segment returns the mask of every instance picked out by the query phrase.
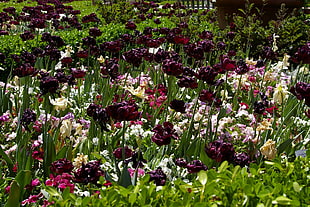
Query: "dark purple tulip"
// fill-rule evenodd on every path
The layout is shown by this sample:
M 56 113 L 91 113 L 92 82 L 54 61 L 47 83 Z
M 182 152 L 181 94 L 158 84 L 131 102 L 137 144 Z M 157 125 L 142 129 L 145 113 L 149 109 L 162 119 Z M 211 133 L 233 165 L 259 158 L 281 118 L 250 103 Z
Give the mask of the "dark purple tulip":
M 64 65 L 68 66 L 69 65 L 73 62 L 73 59 L 70 57 L 65 57 L 61 59 L 61 63 Z
M 207 166 L 203 164 L 200 160 L 194 160 L 188 164 L 187 165 L 186 167 L 189 173 L 197 173 L 202 170 L 206 171 L 207 170 Z
M 8 8 L 4 8 L 3 11 L 8 13 L 12 15 L 14 15 L 16 12 L 16 8 L 14 7 L 6 7 Z
M 292 59 L 295 63 L 299 63 L 301 62 L 307 64 L 309 64 L 310 62 L 310 42 L 308 42 L 308 43 L 298 48 L 297 52 L 296 52 L 292 58 Z
M 153 20 L 155 24 L 160 24 L 161 23 L 160 19 L 157 18 Z
M 105 173 L 104 172 L 100 167 L 101 163 L 100 161 L 92 161 L 85 164 L 82 164 L 82 167 L 80 168 L 75 172 L 74 173 L 74 177 L 73 181 L 78 183 L 87 184 L 93 184 L 98 185 L 98 180 L 99 182 L 100 177 L 104 177 Z
M 210 103 L 212 103 L 213 102 L 215 98 L 215 94 L 212 92 L 204 89 L 204 90 L 201 91 L 199 96 L 199 100 L 203 102 Z
M 138 106 L 134 103 L 132 103 L 124 101 L 125 102 L 117 103 L 113 104 L 106 107 L 106 111 L 108 115 L 117 121 L 130 121 L 139 119 L 141 115 L 141 112 L 138 111 Z
M 59 88 L 59 81 L 54 77 L 50 76 L 46 76 L 42 78 L 40 82 L 40 88 L 41 92 L 43 95 L 47 93 L 56 93 Z
M 228 50 L 227 56 L 231 57 L 236 56 L 236 51 L 234 50 L 230 50 L 229 52 Z
M 159 48 L 154 57 L 154 60 L 158 63 L 162 63 L 164 60 L 169 58 L 170 57 L 170 53 L 169 52 L 164 50 L 160 48 Z
M 138 27 L 136 25 L 133 21 L 128 21 L 125 26 L 125 28 L 130 30 L 134 30 Z
M 248 166 L 250 163 L 250 158 L 248 154 L 244 153 L 239 153 L 235 154 L 235 155 L 233 159 L 233 163 L 236 165 L 240 165 L 242 167 Z
M 202 46 L 203 51 L 206 52 L 211 52 L 213 50 L 214 46 L 214 44 L 212 40 L 201 40 L 203 41 L 199 41 L 198 44 L 201 48 Z
M 98 22 L 100 22 L 100 20 L 95 13 L 91 13 L 90 15 L 83 16 L 82 19 L 82 23 Z
M 197 35 L 199 36 L 199 38 L 203 39 L 212 40 L 213 39 L 213 35 L 212 32 L 208 31 L 202 31 L 201 34 Z
M 53 39 L 51 37 L 53 36 L 49 33 L 47 32 L 43 32 L 45 33 L 42 33 L 41 40 L 44 42 L 49 42 Z
M 115 158 L 119 159 L 123 159 L 123 150 L 124 152 L 124 156 L 125 154 L 124 158 L 126 159 L 132 157 L 133 153 L 133 151 L 132 150 L 127 147 L 129 146 L 125 146 L 125 148 L 119 147 L 121 148 L 118 148 L 113 151 L 113 156 L 114 154 Z
M 186 110 L 185 106 L 185 102 L 182 100 L 177 100 L 175 99 L 171 101 L 169 106 L 176 111 L 181 113 L 185 113 L 185 108 Z
M 196 79 L 192 77 L 184 76 L 182 76 L 178 81 L 177 83 L 179 87 L 189 88 L 193 89 L 198 87 L 198 84 Z
M 119 60 L 117 58 L 114 58 L 106 60 L 102 67 L 101 68 L 101 74 L 105 76 L 109 75 L 113 80 L 117 78 L 119 75 L 119 71 L 118 73 L 119 67 L 119 62 L 118 64 Z
M 212 159 L 216 161 L 217 162 L 221 162 L 226 160 L 229 161 L 233 161 L 235 155 L 235 151 L 233 146 L 231 143 L 225 142 L 222 140 L 217 140 L 208 144 L 208 145 L 205 149 L 206 154 Z
M 36 61 L 36 56 L 33 54 L 29 52 L 26 51 L 22 53 L 20 57 L 21 57 L 22 60 L 26 63 L 34 64 Z
M 188 163 L 187 162 L 184 158 L 178 158 L 175 160 L 175 164 L 180 167 L 186 167 Z
M 116 41 L 106 42 L 104 42 L 104 43 L 100 45 L 100 49 L 104 52 L 109 52 L 116 53 L 120 51 L 122 49 L 123 45 L 121 41 L 117 40 Z
M 310 120 L 310 110 L 309 108 L 306 112 L 305 110 L 305 114 Z
M 21 121 L 21 123 L 25 128 L 25 129 L 29 131 L 28 125 L 35 122 L 36 121 L 36 117 L 37 117 L 35 112 L 28 108 L 29 109 L 27 109 L 24 111 L 20 121 Z
M 151 140 L 159 146 L 171 144 L 171 139 L 175 139 L 175 140 L 179 138 L 176 132 L 173 128 L 173 124 L 168 122 L 164 122 L 163 125 L 159 124 L 155 126 L 151 131 L 156 133 L 151 137 Z
M 121 41 L 128 43 L 132 43 L 133 42 L 135 37 L 133 35 L 129 34 L 124 34 L 120 36 Z
M 80 50 L 82 51 L 78 51 L 76 54 L 77 57 L 80 58 L 84 58 L 84 59 L 88 57 L 88 51 L 84 50 Z
M 89 35 L 93 37 L 96 37 L 101 36 L 102 32 L 101 33 L 100 29 L 96 28 L 90 28 L 89 31 Z
M 295 84 L 297 85 L 291 87 L 290 92 L 299 100 L 305 100 L 305 104 L 310 107 L 310 84 L 308 83 L 303 82 L 299 82 Z
M 82 78 L 84 78 L 86 74 L 87 71 L 85 70 L 73 68 L 71 68 L 71 73 L 73 77 L 77 79 Z
M 204 66 L 200 68 L 198 74 L 198 79 L 202 80 L 209 84 L 214 84 L 215 80 L 215 79 L 218 74 L 214 69 L 209 66 Z
M 87 115 L 93 118 L 100 126 L 102 130 L 109 131 L 107 127 L 107 124 L 110 119 L 110 118 L 105 109 L 104 110 L 101 106 L 94 104 L 90 104 L 88 108 L 87 109 Z
M 54 161 L 51 165 L 50 169 L 53 173 L 58 174 L 67 173 L 71 173 L 73 169 L 74 168 L 72 163 L 71 161 L 66 159 L 67 158 L 64 158 L 60 159 L 56 161 Z
M 88 36 L 82 39 L 83 46 L 84 45 L 88 47 L 93 46 L 91 45 L 96 45 L 96 39 L 92 37 Z
M 261 54 L 261 56 L 263 59 L 272 60 L 277 60 L 277 53 L 273 51 L 271 47 L 265 46 Z
M 218 42 L 217 44 L 217 48 L 220 50 L 225 50 L 226 46 L 227 45 L 223 42 Z
M 156 169 L 156 170 L 148 172 L 147 174 L 151 175 L 150 176 L 150 180 L 148 181 L 154 181 L 154 183 L 158 186 L 164 186 L 166 182 L 166 177 L 167 177 L 165 173 L 162 171 L 160 167 Z
M 227 38 L 231 40 L 233 40 L 236 35 L 235 32 L 231 31 L 230 30 L 227 34 Z
M 138 66 L 142 63 L 143 57 L 144 57 L 146 52 L 147 52 L 147 49 L 143 48 L 139 48 L 135 49 L 132 49 L 122 54 L 124 55 L 122 56 L 125 61 L 132 64 L 133 65 L 137 67 L 140 67 Z
M 24 31 L 24 33 L 20 34 L 21 39 L 24 41 L 31 40 L 35 38 L 35 35 L 29 31 Z
M 173 42 L 176 44 L 180 44 L 184 45 L 189 43 L 190 38 L 186 37 L 182 35 L 175 35 L 173 39 Z
M 70 14 L 75 15 L 81 14 L 81 11 L 79 10 L 72 10 L 71 9 Z
M 65 44 L 64 40 L 59 36 L 50 36 L 50 38 L 48 42 L 49 42 L 51 46 L 53 46 L 57 48 L 64 46 Z
M 237 63 L 237 68 L 235 70 L 236 73 L 240 75 L 247 73 L 250 69 L 249 68 L 245 62 L 244 60 L 240 59 Z
M 32 18 L 29 25 L 28 26 L 29 28 L 33 28 L 33 29 L 37 28 L 40 29 L 44 29 L 46 27 L 45 20 L 46 19 L 38 18 Z
M 182 63 L 169 59 L 168 59 L 164 61 L 162 67 L 163 72 L 167 74 L 167 75 L 180 76 L 183 72 L 183 68 Z
M 9 35 L 8 31 L 2 30 L 0 30 L 0 36 L 4 35 L 2 36 L 6 35 Z
M 25 63 L 23 64 L 19 67 L 14 69 L 13 71 L 13 75 L 15 75 L 19 77 L 23 77 L 30 76 L 34 75 L 36 73 L 36 69 L 29 63 Z
M 170 29 L 165 27 L 163 27 L 159 29 L 159 33 L 162 34 L 168 34 L 170 31 Z
M 185 53 L 189 56 L 195 58 L 197 60 L 203 60 L 205 58 L 204 55 L 204 50 L 202 46 L 198 46 L 195 44 L 189 44 L 188 46 L 187 44 L 184 48 Z
M 32 50 L 32 54 L 37 57 L 43 57 L 44 56 L 44 52 L 43 49 L 42 49 L 38 47 L 37 47 Z
M 236 69 L 236 63 L 235 61 L 230 59 L 227 57 L 223 57 L 221 60 L 221 67 L 223 71 L 232 71 Z
M 59 50 L 56 48 L 52 46 L 48 45 L 45 47 L 44 54 L 45 56 L 49 56 L 50 60 L 53 61 L 57 61 L 61 58 L 61 54 Z

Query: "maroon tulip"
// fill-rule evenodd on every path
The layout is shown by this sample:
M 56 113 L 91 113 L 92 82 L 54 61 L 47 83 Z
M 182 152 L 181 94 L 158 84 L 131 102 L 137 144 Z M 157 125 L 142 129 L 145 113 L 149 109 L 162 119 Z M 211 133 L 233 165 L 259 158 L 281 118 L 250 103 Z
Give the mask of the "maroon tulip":
M 124 101 L 125 102 L 117 103 L 113 104 L 106 107 L 106 111 L 108 115 L 117 121 L 130 121 L 139 119 L 141 115 L 141 112 L 138 112 L 138 106 L 134 103 L 132 103 Z
M 148 181 L 154 181 L 154 183 L 158 186 L 164 186 L 166 182 L 166 177 L 167 177 L 165 173 L 162 171 L 160 167 L 156 169 L 156 170 L 148 172 L 147 174 L 151 175 L 150 176 L 150 180 Z
M 54 173 L 58 174 L 67 173 L 71 173 L 73 169 L 74 168 L 72 163 L 71 161 L 66 159 L 67 158 L 64 158 L 60 159 L 56 161 L 54 161 L 51 165 L 50 170 Z
M 163 125 L 159 124 L 155 126 L 152 130 L 152 131 L 156 133 L 151 137 L 151 140 L 159 146 L 171 144 L 171 139 L 179 139 L 179 138 L 176 132 L 173 128 L 173 124 L 172 124 L 168 122 L 164 122 Z
M 202 170 L 206 171 L 207 170 L 207 166 L 203 164 L 200 160 L 194 160 L 188 164 L 187 165 L 186 167 L 189 173 L 197 173 Z
M 229 161 L 233 161 L 233 159 L 235 155 L 235 151 L 233 146 L 231 143 L 225 142 L 222 140 L 218 140 L 210 143 L 208 145 L 205 149 L 206 154 L 212 159 L 218 162 L 221 162 L 226 160 Z

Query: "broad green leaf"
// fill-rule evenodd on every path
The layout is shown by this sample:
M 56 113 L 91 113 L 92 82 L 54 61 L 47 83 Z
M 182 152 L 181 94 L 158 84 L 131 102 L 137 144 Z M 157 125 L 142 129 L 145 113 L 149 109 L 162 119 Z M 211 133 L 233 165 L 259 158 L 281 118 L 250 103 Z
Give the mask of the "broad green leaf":
M 132 206 L 134 204 L 137 198 L 137 194 L 135 193 L 131 193 L 129 197 L 129 202 Z
M 225 162 L 222 162 L 218 170 L 219 170 L 220 173 L 225 171 L 229 166 L 227 161 L 223 161 Z
M 202 170 L 200 171 L 199 171 L 198 175 L 198 179 L 199 181 L 203 186 L 206 185 L 208 179 L 206 171 Z
M 291 144 L 294 140 L 292 139 L 287 139 L 287 140 L 280 144 L 278 148 L 277 147 L 278 153 L 279 154 L 285 151 Z
M 129 187 L 128 186 L 132 185 L 131 180 L 130 173 L 129 175 L 128 169 L 126 164 L 123 168 L 121 175 L 119 179 L 119 182 L 118 182 L 121 186 L 125 187 Z
M 69 186 L 68 188 L 67 186 L 62 193 L 62 196 L 64 200 L 69 198 L 70 190 Z
M 74 207 L 75 206 L 81 206 L 83 201 L 82 197 L 78 197 L 75 201 Z
M 272 204 L 287 205 L 291 205 L 292 201 L 292 200 L 284 196 L 281 196 L 277 197 L 274 201 L 273 199 Z
M 5 207 L 16 207 L 20 206 L 20 186 L 17 182 L 17 181 L 14 180 L 11 185 L 10 191 L 7 203 L 6 203 Z
M 238 165 L 236 166 L 235 167 L 233 170 L 232 177 L 233 181 L 237 175 L 240 171 L 240 166 Z
M 12 173 L 13 165 L 14 165 L 12 161 L 3 150 L 1 146 L 0 147 L 0 155 L 5 162 L 7 163 L 10 173 Z
M 295 192 L 299 193 L 300 192 L 302 188 L 298 183 L 299 182 L 293 182 L 293 188 Z
M 45 186 L 45 190 L 49 193 L 50 196 L 57 197 L 62 199 L 62 197 L 60 193 L 53 187 L 49 186 Z
M 21 171 L 17 174 L 17 175 L 15 179 L 18 183 L 20 187 L 20 191 L 21 191 L 20 193 L 22 196 L 25 190 L 24 187 L 31 182 L 31 171 L 27 170 L 23 170 Z

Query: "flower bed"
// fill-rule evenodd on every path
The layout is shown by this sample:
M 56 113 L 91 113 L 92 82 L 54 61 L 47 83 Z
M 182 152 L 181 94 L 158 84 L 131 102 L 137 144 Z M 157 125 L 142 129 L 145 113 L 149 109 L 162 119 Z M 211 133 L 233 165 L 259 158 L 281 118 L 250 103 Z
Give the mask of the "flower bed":
M 184 206 L 260 206 L 281 205 L 306 206 L 310 204 L 308 175 L 309 167 L 310 103 L 309 60 L 310 55 L 309 34 L 309 17 L 302 13 L 293 17 L 281 10 L 278 19 L 270 22 L 268 26 L 263 26 L 259 18 L 248 7 L 246 17 L 236 16 L 231 24 L 224 29 L 219 28 L 215 10 L 189 10 L 176 3 L 159 5 L 153 2 L 128 3 L 124 2 L 113 5 L 98 5 L 91 11 L 82 9 L 88 2 L 78 1 L 65 4 L 58 1 L 38 2 L 36 6 L 27 6 L 20 2 L 19 9 L 7 6 L 0 15 L 1 32 L 0 63 L 1 70 L 0 103 L 1 146 L 0 153 L 2 160 L 0 185 L 3 189 L 0 195 L 4 205 L 11 206 L 25 205 L 46 206 L 84 206 L 88 205 L 131 206 Z

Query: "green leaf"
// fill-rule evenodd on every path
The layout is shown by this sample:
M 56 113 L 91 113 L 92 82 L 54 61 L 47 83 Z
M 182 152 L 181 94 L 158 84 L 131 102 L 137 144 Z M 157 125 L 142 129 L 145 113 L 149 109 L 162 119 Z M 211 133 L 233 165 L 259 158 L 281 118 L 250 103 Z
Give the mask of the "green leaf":
M 131 193 L 129 197 L 129 202 L 132 206 L 134 204 L 137 198 L 137 194 L 135 193 Z
M 278 148 L 278 154 L 280 154 L 286 150 L 290 145 L 291 147 L 291 143 L 295 140 L 291 139 L 287 139 L 287 140 L 280 144 Z
M 63 199 L 68 199 L 70 194 L 70 188 L 68 187 L 66 187 L 64 191 L 63 190 L 62 195 Z
M 50 196 L 55 197 L 61 198 L 62 201 L 62 197 L 60 193 L 54 188 L 50 186 L 45 186 L 45 190 L 49 193 Z
M 17 174 L 17 175 L 15 179 L 18 183 L 20 187 L 20 194 L 23 195 L 25 191 L 25 186 L 31 182 L 31 171 L 27 170 L 23 170 L 21 171 Z
M 200 183 L 204 186 L 206 185 L 208 179 L 207 174 L 207 172 L 203 170 L 202 170 L 200 171 L 199 171 L 198 175 L 198 179 Z
M 126 164 L 123 168 L 121 175 L 119 179 L 119 185 L 124 186 L 122 187 L 127 187 L 131 185 L 132 185 L 131 180 L 130 173 L 129 175 L 128 169 Z
M 11 185 L 10 192 L 7 203 L 6 203 L 5 207 L 16 207 L 20 206 L 20 187 L 18 183 L 14 180 Z
M 274 201 L 273 199 L 272 204 L 287 205 L 291 205 L 292 200 L 284 196 L 281 196 L 277 197 Z
M 12 161 L 3 150 L 1 146 L 0 147 L 0 155 L 4 160 L 7 164 L 9 169 L 10 173 L 12 173 L 13 166 L 13 162 Z
M 240 171 L 240 166 L 238 165 L 236 166 L 235 167 L 233 170 L 232 177 L 233 181 L 237 175 Z
M 219 170 L 220 173 L 225 171 L 229 166 L 227 161 L 223 161 L 225 162 L 222 162 L 218 170 Z
M 295 192 L 299 193 L 300 192 L 302 188 L 298 183 L 299 182 L 293 182 L 293 188 Z

